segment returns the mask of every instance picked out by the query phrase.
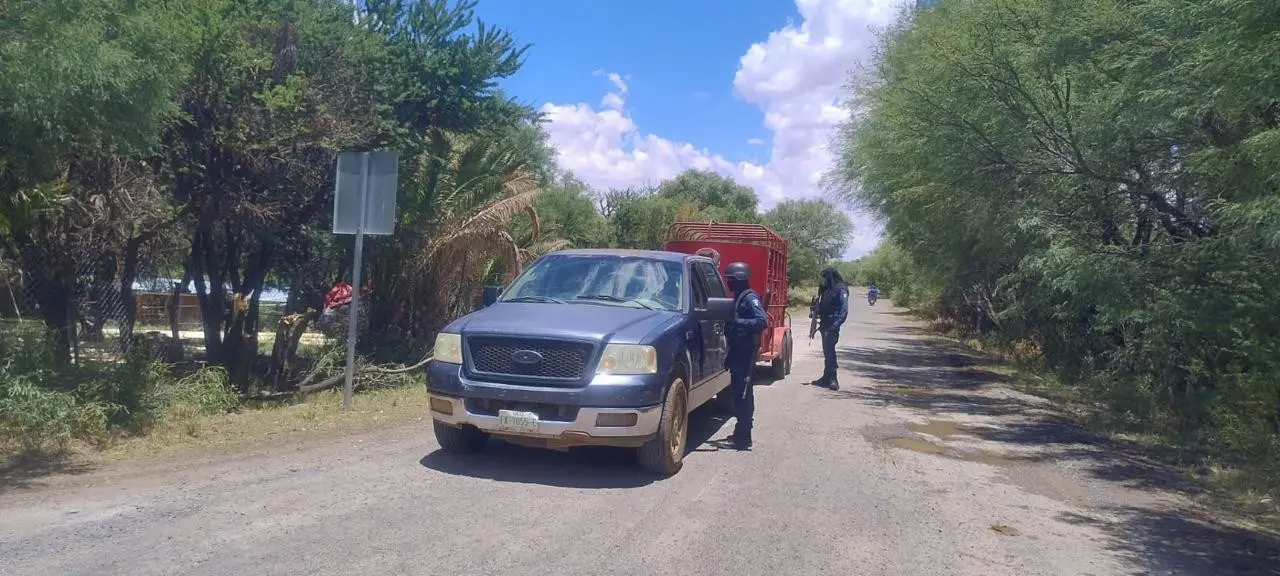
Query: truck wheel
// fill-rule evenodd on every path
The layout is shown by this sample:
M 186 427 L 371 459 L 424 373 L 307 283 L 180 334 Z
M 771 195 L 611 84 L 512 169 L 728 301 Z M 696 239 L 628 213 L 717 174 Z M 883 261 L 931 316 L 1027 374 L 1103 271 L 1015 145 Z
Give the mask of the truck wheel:
M 682 467 L 687 440 L 688 428 L 687 393 L 683 379 L 676 377 L 671 384 L 663 406 L 659 430 L 656 437 L 638 449 L 638 457 L 641 467 L 650 472 L 664 476 L 675 475 Z
M 789 375 L 792 373 L 793 361 L 793 341 L 789 332 L 785 338 L 784 348 L 785 360 L 785 375 Z
M 790 341 L 788 337 L 784 337 L 782 348 L 779 354 L 772 362 L 772 377 L 776 380 L 781 380 L 785 378 L 790 371 Z
M 483 449 L 488 439 L 488 434 L 472 427 L 455 427 L 439 422 L 433 422 L 433 427 L 436 440 L 444 451 L 458 453 L 472 453 Z

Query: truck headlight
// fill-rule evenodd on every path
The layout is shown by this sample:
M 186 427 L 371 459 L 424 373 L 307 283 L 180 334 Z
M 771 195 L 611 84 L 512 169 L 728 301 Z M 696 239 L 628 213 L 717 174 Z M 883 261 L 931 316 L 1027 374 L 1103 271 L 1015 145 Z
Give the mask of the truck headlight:
M 605 347 L 596 372 L 598 374 L 629 375 L 636 375 L 653 374 L 657 372 L 657 357 L 655 348 L 651 346 L 631 344 L 610 344 Z
M 441 362 L 457 364 L 462 364 L 462 342 L 460 334 L 442 332 L 437 335 L 434 343 L 433 358 L 433 362 Z

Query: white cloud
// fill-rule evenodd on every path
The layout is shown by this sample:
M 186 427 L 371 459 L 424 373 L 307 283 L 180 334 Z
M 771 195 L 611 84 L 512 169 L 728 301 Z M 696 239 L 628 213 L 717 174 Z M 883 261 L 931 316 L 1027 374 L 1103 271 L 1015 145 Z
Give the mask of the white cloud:
M 615 89 L 605 95 L 598 110 L 587 104 L 545 104 L 542 109 L 549 119 L 547 128 L 562 166 L 596 187 L 605 188 L 656 183 L 689 168 L 711 169 L 756 189 L 764 209 L 788 198 L 814 197 L 821 193 L 819 181 L 835 160 L 829 145 L 837 126 L 848 116 L 841 104 L 849 72 L 867 58 L 876 36 L 873 29 L 890 23 L 903 0 L 796 0 L 803 21 L 799 25 L 787 24 L 751 46 L 741 58 L 732 84 L 736 96 L 761 108 L 764 126 L 773 133 L 769 160 L 763 164 L 734 162 L 706 149 L 641 132 L 626 110 L 627 78 L 614 72 L 595 71 L 610 81 Z M 859 256 L 871 250 L 879 240 L 879 228 L 869 217 L 854 213 L 856 231 L 846 256 Z M 761 146 L 765 141 L 754 138 L 747 143 Z
M 750 138 L 747 140 L 747 144 L 755 146 L 759 146 L 765 144 L 764 140 L 760 138 Z
M 540 108 L 548 121 L 546 127 L 551 143 L 557 148 L 559 164 L 593 186 L 603 189 L 655 184 L 691 168 L 712 170 L 733 178 L 749 170 L 747 163 L 734 163 L 704 148 L 698 148 L 688 143 L 673 142 L 653 134 L 642 134 L 625 109 L 629 88 L 624 77 L 616 73 L 596 71 L 596 75 L 605 76 L 617 90 L 607 93 L 602 100 L 602 109 L 598 110 L 585 103 L 563 105 L 547 103 Z
M 629 91 L 629 87 L 626 83 L 624 78 L 619 74 L 615 72 L 608 72 L 601 70 L 597 70 L 593 73 L 598 76 L 602 75 L 608 78 L 611 83 L 613 83 L 619 93 L 624 95 Z
M 601 105 L 607 109 L 618 110 L 620 111 L 625 105 L 625 100 L 620 94 L 612 92 L 608 92 L 602 99 Z

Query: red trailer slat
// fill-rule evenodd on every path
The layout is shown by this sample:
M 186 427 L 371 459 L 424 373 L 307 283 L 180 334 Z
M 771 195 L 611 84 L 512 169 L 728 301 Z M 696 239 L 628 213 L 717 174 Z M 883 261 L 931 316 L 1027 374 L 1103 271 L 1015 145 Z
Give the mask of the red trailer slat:
M 791 340 L 789 319 L 786 312 L 788 287 L 787 278 L 788 241 L 764 225 L 710 222 L 675 222 L 668 230 L 663 250 L 693 254 L 709 250 L 719 256 L 718 266 L 722 275 L 729 262 L 741 261 L 747 263 L 752 269 L 751 287 L 763 296 L 766 301 L 768 327 L 761 339 L 760 360 L 767 361 L 782 360 L 785 372 L 789 372 Z

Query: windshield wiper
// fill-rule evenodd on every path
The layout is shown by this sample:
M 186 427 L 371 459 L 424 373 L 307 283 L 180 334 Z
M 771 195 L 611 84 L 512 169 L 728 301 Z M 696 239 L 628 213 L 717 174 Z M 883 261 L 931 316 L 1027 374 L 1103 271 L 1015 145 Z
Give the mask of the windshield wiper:
M 624 298 L 608 294 L 593 294 L 591 295 L 580 295 L 576 297 L 576 299 L 587 300 L 598 300 L 623 303 L 633 303 L 647 309 L 653 310 L 654 308 L 637 300 L 633 299 Z
M 511 298 L 503 301 L 508 302 L 548 302 L 560 304 L 566 304 L 565 301 L 552 297 L 537 295 L 526 295 Z

